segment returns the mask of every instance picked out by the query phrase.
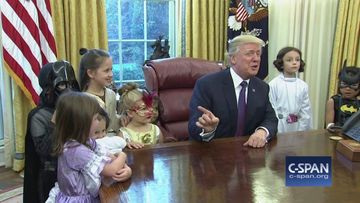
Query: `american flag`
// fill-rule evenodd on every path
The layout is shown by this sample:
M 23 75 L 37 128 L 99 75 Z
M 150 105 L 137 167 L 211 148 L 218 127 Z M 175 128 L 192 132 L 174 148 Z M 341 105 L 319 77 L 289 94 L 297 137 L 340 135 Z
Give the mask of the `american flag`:
M 27 97 L 36 104 L 38 103 L 41 90 L 38 81 L 38 75 L 41 68 L 44 64 L 55 61 L 56 59 L 56 50 L 50 4 L 50 0 L 0 0 L 2 31 L 1 39 L 2 41 L 2 49 L 4 64 L 10 75 L 21 89 L 22 89 Z
M 245 21 L 249 15 L 242 3 L 241 1 L 240 1 L 237 8 L 236 15 L 236 20 L 239 22 Z

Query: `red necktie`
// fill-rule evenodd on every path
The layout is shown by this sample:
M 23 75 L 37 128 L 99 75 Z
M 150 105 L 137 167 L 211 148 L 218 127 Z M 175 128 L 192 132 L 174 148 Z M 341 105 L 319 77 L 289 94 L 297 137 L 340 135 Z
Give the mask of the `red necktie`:
M 240 85 L 241 85 L 241 88 L 238 100 L 238 113 L 237 126 L 237 130 L 235 136 L 240 136 L 244 135 L 245 122 L 246 108 L 245 95 L 247 84 L 247 82 L 246 81 L 242 81 Z

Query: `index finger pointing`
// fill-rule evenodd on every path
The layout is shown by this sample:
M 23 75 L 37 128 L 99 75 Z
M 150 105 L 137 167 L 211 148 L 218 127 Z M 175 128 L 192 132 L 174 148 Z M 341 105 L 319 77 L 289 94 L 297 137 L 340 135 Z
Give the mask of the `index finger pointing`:
M 201 106 L 198 106 L 198 110 L 205 114 L 212 115 L 213 115 L 212 112 Z

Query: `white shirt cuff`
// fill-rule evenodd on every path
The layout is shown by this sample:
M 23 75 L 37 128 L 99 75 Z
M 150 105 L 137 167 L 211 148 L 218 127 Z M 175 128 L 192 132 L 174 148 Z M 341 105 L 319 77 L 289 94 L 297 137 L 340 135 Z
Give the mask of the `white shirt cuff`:
M 332 123 L 329 123 L 326 128 L 327 129 L 328 129 L 334 126 L 336 124 Z
M 214 136 L 215 135 L 216 127 L 213 131 L 205 133 L 203 128 L 202 130 L 203 131 L 199 134 L 203 141 L 209 142 Z
M 255 129 L 255 131 L 259 129 L 262 129 L 266 131 L 266 144 L 270 139 L 270 134 L 267 128 L 266 128 L 262 126 L 258 127 Z

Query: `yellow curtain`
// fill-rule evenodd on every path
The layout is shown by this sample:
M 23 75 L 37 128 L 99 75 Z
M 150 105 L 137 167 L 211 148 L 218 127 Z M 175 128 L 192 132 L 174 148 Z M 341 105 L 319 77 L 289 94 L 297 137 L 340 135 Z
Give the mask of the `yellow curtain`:
M 81 57 L 79 53 L 79 48 L 100 48 L 106 50 L 108 49 L 107 37 L 106 14 L 106 5 L 104 0 L 79 1 L 69 0 L 51 0 L 52 14 L 54 25 L 56 45 L 57 47 L 57 55 L 58 59 L 64 59 L 70 62 L 74 68 L 77 75 L 79 63 Z
M 200 58 L 204 59 L 217 61 L 224 60 L 224 56 L 226 49 L 226 42 L 227 36 L 226 32 L 229 0 L 218 0 L 214 1 L 204 0 L 186 0 L 186 57 Z
M 337 76 L 342 67 L 344 60 L 347 60 L 347 66 L 355 66 L 360 67 L 360 11 L 360 1 L 356 0 L 339 0 L 338 12 L 337 21 L 334 44 L 332 54 L 331 70 L 330 76 L 329 97 L 337 93 Z
M 13 165 L 13 170 L 18 172 L 24 169 L 24 165 L 25 142 L 25 138 L 27 123 L 27 116 L 30 111 L 34 106 L 21 90 L 19 86 L 15 85 L 13 82 L 14 86 L 13 85 L 14 93 L 14 98 L 13 103 L 15 119 L 15 153 Z

